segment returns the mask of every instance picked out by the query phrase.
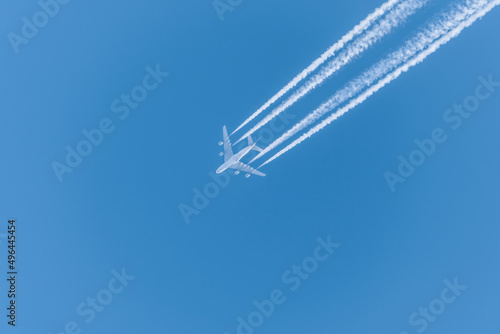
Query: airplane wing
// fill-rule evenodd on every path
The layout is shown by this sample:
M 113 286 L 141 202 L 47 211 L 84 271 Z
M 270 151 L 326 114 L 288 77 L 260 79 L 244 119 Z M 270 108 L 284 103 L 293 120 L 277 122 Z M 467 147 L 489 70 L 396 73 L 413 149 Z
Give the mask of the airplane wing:
M 267 175 L 247 165 L 240 162 L 238 162 L 234 164 L 229 168 L 239 170 L 244 172 L 260 176 L 265 176 Z
M 223 135 L 224 151 L 224 155 L 225 161 L 228 161 L 233 155 L 232 147 L 228 134 L 226 126 L 224 126 L 223 129 Z

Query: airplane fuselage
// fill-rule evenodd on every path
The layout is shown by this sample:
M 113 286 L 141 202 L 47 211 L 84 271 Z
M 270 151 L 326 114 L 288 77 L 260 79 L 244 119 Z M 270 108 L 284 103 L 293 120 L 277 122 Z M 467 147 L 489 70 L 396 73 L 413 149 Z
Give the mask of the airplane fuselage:
M 225 171 L 238 162 L 253 149 L 253 145 L 245 148 L 241 151 L 235 155 L 234 155 L 217 169 L 216 173 L 219 174 Z

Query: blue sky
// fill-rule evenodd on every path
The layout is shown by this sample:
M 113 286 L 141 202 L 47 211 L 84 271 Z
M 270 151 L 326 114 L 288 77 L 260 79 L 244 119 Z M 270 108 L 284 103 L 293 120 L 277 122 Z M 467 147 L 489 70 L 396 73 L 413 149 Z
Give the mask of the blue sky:
M 429 333 L 499 332 L 498 315 L 500 295 L 498 261 L 500 162 L 498 155 L 500 108 L 500 88 L 455 130 L 442 118 L 446 111 L 475 93 L 480 76 L 500 81 L 499 46 L 500 11 L 498 7 L 423 62 L 309 140 L 263 168 L 267 178 L 231 176 L 230 183 L 186 224 L 178 205 L 192 205 L 195 188 L 203 190 L 221 162 L 218 145 L 224 124 L 233 130 L 284 85 L 382 2 L 378 1 L 243 1 L 221 21 L 211 1 L 69 2 L 16 53 L 7 37 L 10 31 L 20 35 L 24 17 L 31 18 L 40 8 L 36 0 L 2 4 L 1 21 L 3 111 L 0 116 L 2 168 L 0 243 L 6 265 L 6 240 L 2 237 L 9 218 L 16 218 L 18 226 L 18 268 L 17 329 L 8 326 L 3 306 L 3 332 L 69 334 L 75 321 L 82 333 L 237 333 L 238 317 L 246 318 L 256 310 L 253 301 L 269 300 L 273 290 L 281 290 L 286 299 L 253 333 L 417 333 L 423 326 L 412 326 L 408 319 L 415 312 L 428 307 L 455 278 L 467 289 L 424 329 Z M 395 31 L 290 109 L 297 122 L 351 79 L 393 50 L 449 2 L 432 1 Z M 400 155 L 407 157 L 417 148 L 414 141 L 427 139 L 439 127 L 448 137 L 404 183 L 391 192 L 383 173 L 397 171 Z M 52 168 L 53 161 L 64 163 L 67 145 L 74 149 L 85 138 L 81 131 L 95 129 L 107 118 L 113 129 L 60 183 Z M 148 67 L 169 73 L 123 121 L 112 109 L 113 101 L 142 83 Z M 294 291 L 281 278 L 292 266 L 302 264 L 328 236 L 340 246 Z M 88 324 L 76 309 L 89 298 L 107 298 L 110 286 L 124 285 L 115 276 L 124 269 L 130 280 Z M 6 281 L 0 287 L 7 292 Z

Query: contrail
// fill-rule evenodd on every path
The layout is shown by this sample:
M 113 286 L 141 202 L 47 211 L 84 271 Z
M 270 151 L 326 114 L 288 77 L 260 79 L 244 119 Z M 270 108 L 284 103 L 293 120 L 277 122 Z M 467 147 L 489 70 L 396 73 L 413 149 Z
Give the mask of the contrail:
M 251 163 L 269 152 L 279 145 L 318 120 L 327 113 L 358 94 L 364 89 L 372 85 L 383 76 L 403 64 L 430 45 L 434 41 L 439 38 L 487 4 L 487 0 L 482 0 L 475 2 L 467 7 L 460 5 L 453 9 L 448 13 L 441 15 L 424 30 L 419 33 L 402 47 L 368 70 L 362 75 L 356 79 L 351 81 L 346 87 L 339 91 L 317 109 L 312 112 L 284 134 L 269 145 L 250 162 Z
M 405 64 L 401 66 L 378 82 L 377 84 L 371 87 L 361 95 L 356 98 L 348 104 L 331 115 L 323 121 L 276 154 L 259 167 L 259 168 L 269 163 L 321 130 L 328 125 L 361 103 L 385 86 L 397 78 L 403 73 L 408 71 L 412 67 L 422 62 L 430 55 L 437 51 L 440 47 L 459 35 L 462 31 L 484 16 L 495 7 L 500 4 L 500 0 L 491 1 L 484 9 L 478 11 L 465 21 L 461 23 L 455 28 L 444 36 L 429 46 L 429 48 L 419 54 Z
M 261 113 L 268 108 L 288 92 L 331 57 L 335 55 L 335 53 L 341 49 L 349 42 L 364 31 L 368 29 L 373 23 L 390 10 L 397 4 L 403 0 L 389 0 L 370 14 L 350 31 L 334 44 L 317 59 L 294 78 L 284 87 L 255 112 L 236 129 L 232 132 L 231 136 L 238 131 L 254 119 Z
M 239 139 L 236 143 L 246 138 L 253 133 L 266 124 L 278 115 L 314 89 L 337 71 L 392 31 L 396 27 L 403 23 L 409 17 L 426 4 L 429 0 L 409 0 L 398 5 L 382 19 L 378 21 L 375 25 L 362 36 L 355 40 L 323 69 L 296 91 L 284 102 Z

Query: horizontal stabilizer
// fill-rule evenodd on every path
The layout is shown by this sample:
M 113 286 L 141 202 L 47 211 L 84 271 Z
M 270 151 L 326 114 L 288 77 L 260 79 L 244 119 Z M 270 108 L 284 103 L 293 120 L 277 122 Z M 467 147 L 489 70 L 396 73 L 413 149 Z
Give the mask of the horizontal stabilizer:
M 248 146 L 251 146 L 253 150 L 258 151 L 256 152 L 261 152 L 263 151 L 260 147 L 256 146 L 256 145 L 253 141 L 251 136 L 252 135 L 248 136 Z

